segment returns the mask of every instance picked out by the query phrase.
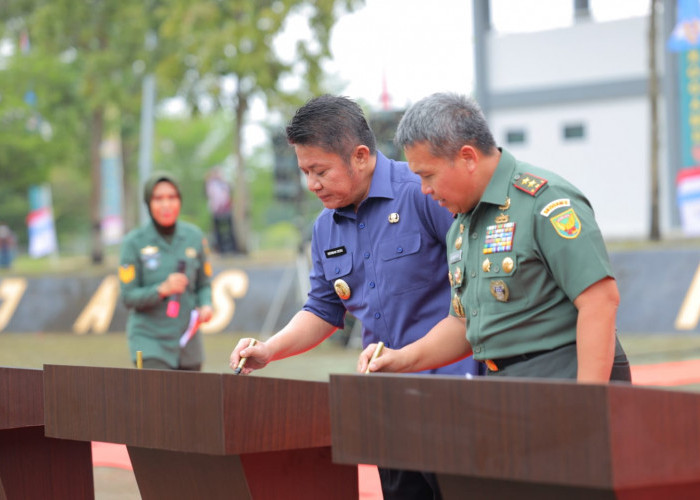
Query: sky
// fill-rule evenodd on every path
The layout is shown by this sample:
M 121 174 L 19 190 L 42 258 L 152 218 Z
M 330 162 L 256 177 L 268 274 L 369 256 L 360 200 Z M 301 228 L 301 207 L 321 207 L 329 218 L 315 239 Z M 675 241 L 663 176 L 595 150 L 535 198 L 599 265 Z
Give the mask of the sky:
M 333 61 L 326 66 L 329 71 L 337 72 L 341 79 L 349 83 L 343 92 L 350 97 L 365 100 L 369 105 L 379 106 L 384 77 L 394 106 L 400 108 L 434 92 L 451 91 L 469 94 L 473 88 L 472 1 L 466 0 L 366 0 L 365 6 L 340 18 L 332 33 L 331 46 Z M 574 0 L 491 0 L 491 14 L 494 30 L 502 34 L 564 27 L 571 24 Z M 588 0 L 595 20 L 601 21 L 648 14 L 650 0 Z
M 331 32 L 331 47 L 332 59 L 324 66 L 338 90 L 333 91 L 361 102 L 373 110 L 382 109 L 381 96 L 385 82 L 392 108 L 401 109 L 434 92 L 449 91 L 470 95 L 474 85 L 474 61 L 472 33 L 472 0 L 365 0 L 365 5 L 353 12 L 342 14 Z M 491 0 L 491 15 L 493 30 L 499 34 L 561 28 L 572 24 L 574 0 Z M 605 21 L 648 14 L 650 0 L 588 0 L 594 21 Z M 283 59 L 288 52 L 290 61 L 295 40 L 310 36 L 303 12 L 288 22 L 286 33 L 277 39 L 275 49 Z M 246 130 L 247 143 L 250 147 L 264 139 L 265 131 L 253 125 Z M 252 122 L 265 122 L 266 112 L 261 102 L 251 112 Z M 296 84 L 293 78 L 281 85 L 293 88 Z

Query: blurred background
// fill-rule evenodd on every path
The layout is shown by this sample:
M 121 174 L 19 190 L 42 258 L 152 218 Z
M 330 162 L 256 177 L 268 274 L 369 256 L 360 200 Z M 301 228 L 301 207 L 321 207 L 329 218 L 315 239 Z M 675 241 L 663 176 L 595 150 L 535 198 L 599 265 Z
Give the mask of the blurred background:
M 284 139 L 284 127 L 296 108 L 310 97 L 326 92 L 350 96 L 364 106 L 385 155 L 401 158 L 391 143 L 396 124 L 408 105 L 435 91 L 452 91 L 473 96 L 481 103 L 498 143 L 522 159 L 562 174 L 589 195 L 610 251 L 622 294 L 619 329 L 626 335 L 658 336 L 662 342 L 680 336 L 691 343 L 677 349 L 699 358 L 700 284 L 700 2 L 685 0 L 218 0 L 0 0 L 0 333 L 80 338 L 124 333 L 125 311 L 118 300 L 117 259 L 122 236 L 148 219 L 141 191 L 144 179 L 154 170 L 172 171 L 182 182 L 183 217 L 208 233 L 214 253 L 216 317 L 202 330 L 208 334 L 272 333 L 289 318 L 304 300 L 308 269 L 306 250 L 312 222 L 322 206 L 302 183 L 293 152 Z M 359 347 L 359 326 L 349 316 L 345 329 L 333 337 L 342 347 Z M 9 346 L 9 336 L 0 334 L 0 345 Z

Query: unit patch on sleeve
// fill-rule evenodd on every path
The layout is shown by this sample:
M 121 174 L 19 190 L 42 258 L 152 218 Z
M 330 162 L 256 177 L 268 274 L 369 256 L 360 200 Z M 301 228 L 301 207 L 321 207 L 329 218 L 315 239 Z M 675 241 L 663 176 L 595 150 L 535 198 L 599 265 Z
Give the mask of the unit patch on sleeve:
M 570 199 L 558 199 L 551 202 L 544 207 L 540 212 L 541 215 L 545 217 L 549 217 L 556 209 L 571 206 Z
M 513 186 L 533 196 L 541 189 L 547 184 L 547 180 L 529 173 L 524 173 L 524 174 L 516 176 Z
M 135 266 L 132 264 L 126 264 L 119 267 L 119 278 L 122 283 L 127 284 L 131 282 L 135 277 Z
M 569 208 L 569 209 L 551 218 L 550 221 L 559 235 L 560 236 L 567 239 L 573 239 L 578 237 L 581 231 L 581 222 L 573 208 Z

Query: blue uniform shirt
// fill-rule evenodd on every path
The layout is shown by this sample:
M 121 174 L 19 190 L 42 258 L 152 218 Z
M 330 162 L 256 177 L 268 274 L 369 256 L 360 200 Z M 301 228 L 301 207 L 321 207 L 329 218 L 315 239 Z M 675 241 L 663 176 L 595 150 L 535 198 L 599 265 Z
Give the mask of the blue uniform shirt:
M 421 192 L 420 178 L 410 171 L 406 163 L 391 160 L 379 153 L 368 196 L 360 205 L 356 214 L 352 206 L 334 210 L 324 208 L 314 224 L 312 243 L 313 268 L 310 274 L 311 288 L 303 309 L 342 329 L 346 310 L 362 322 L 362 346 L 382 340 L 388 348 L 398 349 L 424 336 L 434 325 L 448 314 L 450 305 L 450 287 L 445 259 L 445 236 L 453 220 L 452 214 Z M 471 358 L 429 372 L 434 373 L 463 375 L 467 373 L 477 374 L 478 366 Z M 341 300 L 333 285 L 342 279 L 349 288 L 350 297 Z

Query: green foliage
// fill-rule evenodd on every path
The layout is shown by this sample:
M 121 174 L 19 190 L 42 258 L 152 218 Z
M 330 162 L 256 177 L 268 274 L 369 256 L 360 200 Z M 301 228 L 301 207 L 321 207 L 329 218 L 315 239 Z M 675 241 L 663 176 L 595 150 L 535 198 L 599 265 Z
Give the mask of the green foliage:
M 180 182 L 183 202 L 181 215 L 185 219 L 196 224 L 206 231 L 210 224 L 210 218 L 207 206 L 204 183 L 210 169 L 223 163 L 230 154 L 229 133 L 220 134 L 231 127 L 221 114 L 188 118 L 162 118 L 157 121 L 155 131 L 153 169 L 172 172 Z M 140 189 L 137 194 L 137 203 L 144 203 Z
M 160 118 L 156 125 L 154 156 L 154 168 L 171 172 L 179 179 L 183 198 L 181 218 L 196 224 L 206 232 L 213 230 L 205 193 L 205 178 L 213 167 L 221 167 L 230 182 L 234 176 L 231 164 L 230 138 L 231 120 L 226 111 L 214 114 L 188 118 L 178 117 Z M 273 160 L 268 147 L 260 146 L 246 162 L 246 175 L 251 195 L 250 214 L 251 228 L 259 247 L 280 246 L 295 249 L 300 237 L 300 231 L 306 232 L 311 219 L 317 214 L 320 205 L 316 197 L 309 193 L 304 206 L 300 207 L 278 201 L 274 196 Z M 287 230 L 282 237 L 276 236 L 280 225 Z M 134 203 L 143 203 L 140 191 Z M 290 227 L 295 236 L 287 234 Z
M 236 214 L 251 215 L 254 229 L 263 228 L 290 207 L 280 206 L 271 196 L 270 162 L 262 155 L 247 162 L 241 151 L 241 131 L 253 99 L 259 99 L 271 110 L 287 115 L 310 95 L 324 91 L 320 63 L 329 56 L 330 31 L 339 13 L 362 4 L 362 0 L 99 0 L 84 2 L 71 0 L 6 0 L 0 3 L 0 40 L 10 40 L 17 49 L 21 34 L 28 34 L 32 49 L 27 54 L 17 50 L 10 57 L 0 58 L 0 176 L 0 218 L 9 221 L 15 230 L 23 227 L 27 212 L 26 195 L 29 185 L 49 182 L 52 187 L 59 244 L 87 251 L 86 242 L 97 242 L 95 221 L 99 213 L 99 157 L 95 154 L 105 134 L 117 131 L 121 138 L 129 212 L 141 202 L 138 184 L 138 156 L 141 95 L 144 76 L 155 71 L 159 97 L 183 96 L 194 116 L 225 110 L 226 114 L 215 114 L 218 129 L 228 128 L 225 141 L 204 156 L 197 152 L 212 132 L 211 123 L 194 121 L 193 129 L 165 119 L 159 126 L 153 166 L 177 171 L 187 186 L 183 216 L 203 225 L 207 218 L 202 179 L 211 166 L 227 161 L 237 166 L 231 176 L 246 206 Z M 300 13 L 307 18 L 311 37 L 294 42 L 294 55 L 283 60 L 275 50 L 275 40 L 285 28 L 290 15 Z M 303 83 L 292 92 L 281 92 L 281 81 L 290 76 L 300 77 Z M 27 90 L 37 96 L 34 103 L 25 101 Z M 249 181 L 253 183 L 249 202 L 247 194 Z

